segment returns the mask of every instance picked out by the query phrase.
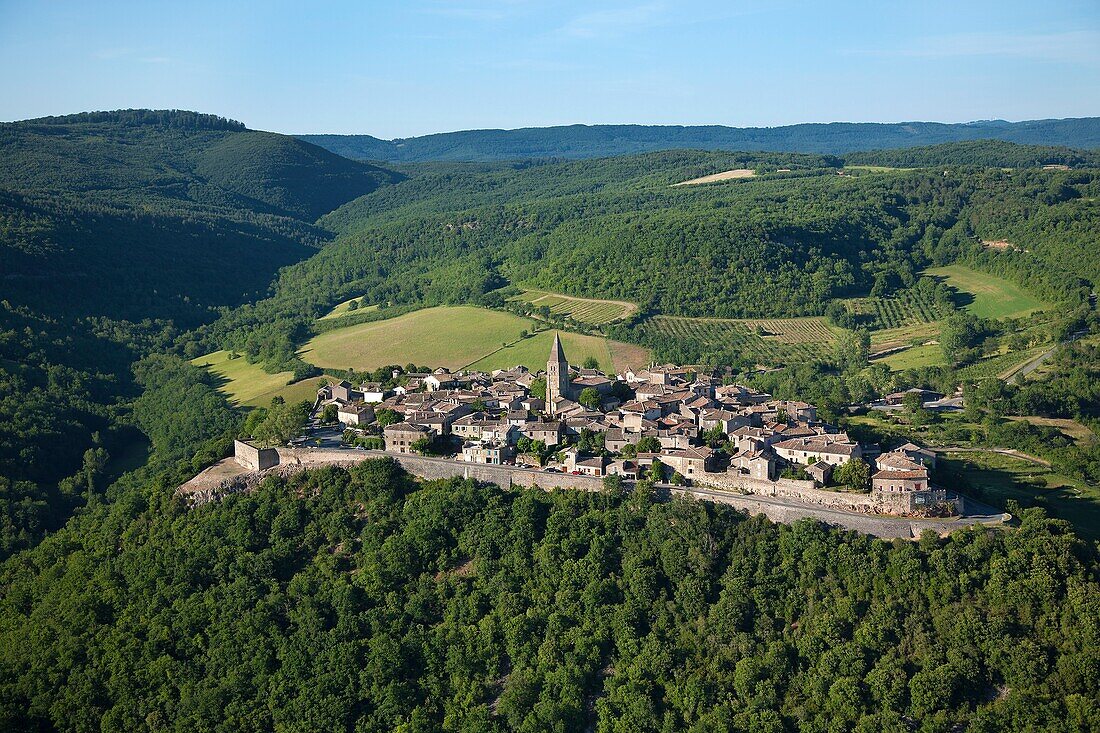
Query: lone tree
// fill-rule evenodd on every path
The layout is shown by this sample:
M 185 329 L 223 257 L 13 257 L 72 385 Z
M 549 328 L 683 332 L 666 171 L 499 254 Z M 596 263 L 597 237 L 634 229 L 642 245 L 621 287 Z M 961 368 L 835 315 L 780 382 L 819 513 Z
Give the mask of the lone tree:
M 583 367 L 587 369 L 600 369 L 600 365 L 598 361 L 595 356 L 589 355 L 591 356 L 586 357 L 583 363 Z
M 597 389 L 590 387 L 585 387 L 580 393 L 578 400 L 580 404 L 591 409 L 596 409 L 599 407 L 601 399 Z
M 860 458 L 853 458 L 836 469 L 834 473 L 834 479 L 837 483 L 846 485 L 856 491 L 867 492 L 871 487 L 871 474 L 869 465 Z

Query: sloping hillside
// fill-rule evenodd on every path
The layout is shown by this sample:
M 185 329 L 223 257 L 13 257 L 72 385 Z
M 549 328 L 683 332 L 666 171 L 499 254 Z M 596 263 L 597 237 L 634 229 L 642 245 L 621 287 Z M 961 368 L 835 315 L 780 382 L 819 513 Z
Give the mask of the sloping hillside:
M 0 252 L 5 258 L 4 291 L 11 300 L 55 314 L 107 315 L 138 320 L 151 315 L 196 320 L 207 306 L 236 304 L 263 292 L 278 268 L 309 256 L 330 235 L 311 223 L 346 202 L 401 179 L 396 173 L 341 157 L 296 138 L 244 129 L 241 124 L 215 117 L 183 112 L 135 111 L 76 115 L 0 125 Z

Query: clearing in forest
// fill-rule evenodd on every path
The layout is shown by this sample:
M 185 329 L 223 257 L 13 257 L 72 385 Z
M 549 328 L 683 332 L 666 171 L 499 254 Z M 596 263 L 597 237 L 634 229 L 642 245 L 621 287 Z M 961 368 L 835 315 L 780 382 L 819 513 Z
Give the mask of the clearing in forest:
M 569 296 L 542 290 L 529 289 L 510 299 L 514 302 L 527 302 L 537 307 L 548 306 L 552 314 L 565 316 L 579 322 L 598 326 L 624 318 L 637 310 L 637 305 L 628 301 L 609 300 Z
M 236 406 L 269 406 L 273 397 L 280 396 L 288 402 L 312 401 L 323 377 L 317 377 L 290 384 L 294 373 L 288 371 L 271 374 L 265 372 L 260 364 L 250 364 L 243 355 L 230 360 L 230 351 L 221 350 L 192 360 L 192 364 L 206 369 L 223 383 L 217 388 Z M 328 377 L 329 381 L 337 381 L 333 377 Z
M 703 184 L 717 182 L 734 179 L 749 178 L 757 176 L 755 170 L 751 169 L 735 169 L 704 176 L 673 184 L 673 186 L 681 186 Z
M 353 310 L 349 306 L 354 302 L 360 300 L 362 296 L 358 296 L 344 301 L 333 308 L 330 312 L 323 316 L 317 320 L 328 320 L 338 318 L 353 313 L 376 311 L 378 307 L 376 304 L 361 306 Z
M 949 266 L 929 269 L 921 273 L 944 280 L 950 287 L 970 297 L 970 302 L 965 304 L 965 308 L 976 316 L 984 318 L 998 318 L 1019 317 L 1049 307 L 1049 304 L 1027 293 L 1017 285 L 1003 278 L 977 271 L 961 265 Z

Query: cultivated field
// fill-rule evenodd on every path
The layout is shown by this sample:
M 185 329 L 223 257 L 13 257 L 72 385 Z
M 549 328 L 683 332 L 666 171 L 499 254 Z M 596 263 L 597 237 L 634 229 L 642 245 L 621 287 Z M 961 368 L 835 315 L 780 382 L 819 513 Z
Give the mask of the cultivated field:
M 713 174 L 673 184 L 675 186 L 681 186 L 703 184 L 735 179 L 756 177 L 755 169 L 734 169 L 727 171 Z
M 916 346 L 883 357 L 875 362 L 886 364 L 893 371 L 900 371 L 919 368 L 944 365 L 946 362 L 941 347 L 937 344 Z
M 443 306 L 416 311 L 391 319 L 341 328 L 319 335 L 304 346 L 300 354 L 304 360 L 320 367 L 365 370 L 387 365 L 412 363 L 434 367 L 494 369 L 523 364 L 532 368 L 544 368 L 552 338 L 549 331 L 520 340 L 521 331 L 533 333 L 540 323 L 508 313 L 469 306 Z M 599 337 L 584 336 L 563 332 L 561 336 L 570 361 L 579 364 L 591 354 L 608 370 L 625 359 L 637 365 L 648 363 L 648 354 L 630 345 L 620 345 Z
M 536 306 L 548 306 L 552 314 L 566 316 L 576 321 L 597 326 L 624 318 L 637 310 L 637 305 L 629 302 L 576 297 L 532 289 L 510 299 L 514 301 L 524 301 Z
M 1050 305 L 1030 295 L 1014 284 L 1002 278 L 973 270 L 959 264 L 926 270 L 923 274 L 943 279 L 950 286 L 963 293 L 969 294 L 973 298 L 972 302 L 966 305 L 966 309 L 977 316 L 985 318 L 996 318 L 1017 317 L 1026 315 Z
M 349 307 L 352 302 L 359 300 L 359 296 L 355 298 L 351 298 L 337 305 L 328 313 L 318 320 L 326 320 L 338 318 L 351 313 L 366 312 L 377 310 L 377 304 L 362 306 L 354 311 L 350 310 Z
M 893 329 L 915 324 L 933 322 L 945 316 L 932 299 L 922 298 L 912 291 L 903 291 L 898 295 L 886 298 L 861 298 L 846 300 L 845 304 L 849 311 L 860 315 L 865 314 L 874 315 L 881 329 Z
M 672 316 L 656 316 L 646 326 L 655 328 L 663 335 L 696 342 L 707 348 L 740 353 L 744 358 L 768 365 L 800 359 L 815 358 L 829 352 L 836 342 L 838 333 L 819 317 L 783 319 L 715 319 Z
M 938 339 L 941 325 L 939 321 L 927 323 L 917 323 L 896 328 L 870 332 L 871 348 L 872 352 L 879 352 L 902 346 L 915 345 L 921 345 L 929 341 Z
M 203 367 L 225 382 L 218 388 L 233 404 L 243 406 L 268 406 L 274 397 L 279 396 L 290 402 L 305 400 L 312 401 L 320 382 L 324 377 L 312 378 L 288 385 L 293 375 L 290 371 L 268 375 L 259 364 L 249 364 L 243 356 L 230 360 L 228 351 L 221 350 L 192 360 L 193 365 Z

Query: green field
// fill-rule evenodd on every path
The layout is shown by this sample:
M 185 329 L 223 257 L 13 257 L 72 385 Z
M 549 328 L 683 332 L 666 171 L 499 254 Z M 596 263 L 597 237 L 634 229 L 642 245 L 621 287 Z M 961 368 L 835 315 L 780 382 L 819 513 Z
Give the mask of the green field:
M 364 370 L 392 364 L 414 363 L 433 367 L 494 369 L 522 364 L 535 368 L 544 367 L 550 348 L 551 333 L 546 332 L 520 340 L 521 331 L 532 333 L 541 325 L 536 321 L 508 313 L 469 306 L 442 306 L 412 312 L 395 318 L 341 328 L 319 335 L 305 345 L 300 353 L 303 359 L 322 368 L 332 368 Z M 595 356 L 604 368 L 609 370 L 625 358 L 634 367 L 648 363 L 648 353 L 636 346 L 610 343 L 607 339 L 562 333 L 567 355 L 577 364 L 589 355 Z
M 921 368 L 931 366 L 939 366 L 946 363 L 941 347 L 937 343 L 912 347 L 886 356 L 876 361 L 888 365 L 892 371 L 898 371 Z
M 960 292 L 972 296 L 973 300 L 965 308 L 978 317 L 987 318 L 996 318 L 1019 317 L 1050 306 L 1049 304 L 1030 295 L 1014 284 L 1002 278 L 973 270 L 960 264 L 926 270 L 923 274 L 939 278 Z
M 921 345 L 928 341 L 938 339 L 941 325 L 938 321 L 926 323 L 914 323 L 909 325 L 888 329 L 870 332 L 871 351 L 876 352 L 881 351 L 904 345 Z
M 649 353 L 643 348 L 635 345 L 616 342 L 600 337 L 558 331 L 569 362 L 580 365 L 589 355 L 596 358 L 602 370 L 608 373 L 617 373 L 626 369 L 645 367 L 649 362 Z M 545 331 L 522 340 L 496 352 L 472 364 L 471 368 L 488 371 L 522 365 L 538 370 L 544 368 L 551 347 L 554 331 Z
M 670 316 L 658 316 L 648 320 L 643 327 L 655 329 L 660 335 L 692 341 L 706 348 L 739 353 L 743 358 L 762 364 L 771 365 L 821 357 L 831 353 L 840 331 L 828 325 L 823 317 L 777 319 L 719 319 Z
M 338 318 L 353 313 L 376 311 L 378 307 L 376 304 L 363 306 L 353 311 L 349 309 L 351 303 L 360 299 L 358 296 L 344 301 L 336 306 L 318 320 L 326 320 Z
M 225 382 L 218 388 L 233 404 L 243 406 L 268 406 L 274 396 L 281 396 L 288 402 L 305 400 L 312 401 L 322 377 L 311 378 L 294 384 L 288 384 L 293 376 L 291 371 L 268 375 L 259 364 L 250 364 L 243 356 L 230 360 L 228 351 L 223 350 L 193 359 L 191 363 L 204 368 Z
M 552 314 L 568 317 L 578 322 L 599 326 L 620 319 L 637 310 L 637 306 L 631 302 L 574 297 L 540 290 L 529 289 L 509 300 L 516 302 L 526 302 L 536 306 L 548 306 Z
M 971 494 L 976 498 L 1002 508 L 1007 500 L 1016 500 L 1023 506 L 1043 506 L 1051 515 L 1071 522 L 1082 536 L 1092 539 L 1100 539 L 1100 490 L 1061 475 L 1051 470 L 1024 460 L 996 453 L 966 453 L 942 454 L 937 461 L 942 483 L 948 488 Z

